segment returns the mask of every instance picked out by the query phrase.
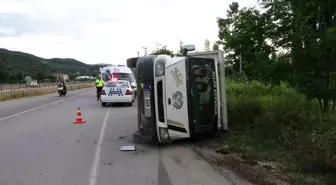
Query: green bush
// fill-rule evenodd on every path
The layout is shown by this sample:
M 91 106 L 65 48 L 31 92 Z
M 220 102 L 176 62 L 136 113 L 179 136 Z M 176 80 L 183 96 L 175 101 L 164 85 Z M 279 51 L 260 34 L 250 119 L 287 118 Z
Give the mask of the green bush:
M 228 117 L 231 131 L 237 135 L 250 138 L 250 142 L 265 148 L 273 148 L 276 150 L 280 148 L 297 163 L 301 170 L 307 172 L 336 171 L 336 117 L 332 115 L 321 115 L 316 101 L 307 100 L 305 96 L 290 88 L 284 83 L 278 86 L 266 85 L 255 81 L 249 82 L 245 80 L 237 80 L 227 79 L 227 85 Z

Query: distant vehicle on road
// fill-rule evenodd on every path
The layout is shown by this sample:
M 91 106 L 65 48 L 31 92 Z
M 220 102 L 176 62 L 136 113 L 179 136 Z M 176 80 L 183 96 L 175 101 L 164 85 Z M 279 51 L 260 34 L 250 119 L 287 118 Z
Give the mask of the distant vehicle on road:
M 133 89 L 134 95 L 136 97 L 137 86 L 136 81 L 134 77 L 133 73 L 131 69 L 125 65 L 112 65 L 100 69 L 101 75 L 104 82 L 119 80 L 124 80 L 129 81 L 130 84 L 132 89 Z
M 110 81 L 106 82 L 102 90 L 101 95 L 101 103 L 104 108 L 108 103 L 125 103 L 129 105 L 127 106 L 132 106 L 134 101 L 134 94 L 130 84 L 129 81 L 125 80 L 113 80 L 115 81 Z
M 65 90 L 64 85 L 65 84 L 61 83 L 60 84 L 59 83 L 57 87 L 59 95 L 60 96 L 65 96 L 67 92 Z
M 38 87 L 38 83 L 37 80 L 31 80 L 33 81 L 30 81 L 26 84 L 30 87 Z

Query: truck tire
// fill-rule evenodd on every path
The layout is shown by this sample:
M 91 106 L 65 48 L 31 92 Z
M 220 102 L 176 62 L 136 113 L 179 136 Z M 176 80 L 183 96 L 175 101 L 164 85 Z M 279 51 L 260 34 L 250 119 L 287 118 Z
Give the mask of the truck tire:
M 140 132 L 144 141 L 144 144 L 157 145 L 159 144 L 159 140 L 158 139 L 156 127 L 151 127 L 149 128 L 145 128 L 140 130 Z

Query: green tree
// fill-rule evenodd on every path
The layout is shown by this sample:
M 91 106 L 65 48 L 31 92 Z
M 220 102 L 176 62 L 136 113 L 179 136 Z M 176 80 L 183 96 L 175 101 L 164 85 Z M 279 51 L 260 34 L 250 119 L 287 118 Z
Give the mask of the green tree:
M 183 53 L 183 48 L 182 50 L 183 44 L 184 44 L 182 40 L 180 40 L 179 44 L 180 48 L 179 53 Z
M 322 112 L 329 112 L 330 108 L 335 111 L 336 105 L 336 67 L 335 60 L 336 54 L 335 50 L 336 46 L 335 38 L 336 32 L 336 1 L 317 1 L 309 0 L 305 1 L 283 0 L 263 0 L 264 7 L 267 11 L 265 13 L 271 21 L 278 24 L 272 24 L 270 37 L 277 47 L 289 49 L 295 69 L 292 84 L 302 92 L 306 94 L 308 98 L 317 99 L 319 103 Z M 331 107 L 329 102 L 333 102 Z
M 209 40 L 207 38 L 204 43 L 204 50 L 206 51 L 210 51 L 210 44 L 211 44 Z
M 213 45 L 212 49 L 213 51 L 218 50 L 219 50 L 219 47 L 217 43 L 215 42 Z
M 308 98 L 318 100 L 322 112 L 328 112 L 336 109 L 336 63 L 334 62 L 336 58 L 336 44 L 335 40 L 336 30 L 336 1 L 327 0 L 325 1 L 320 0 L 316 1 L 310 0 L 303 1 L 285 0 L 263 0 L 264 14 L 254 8 L 239 8 L 238 2 L 233 2 L 229 7 L 226 18 L 219 18 L 217 21 L 219 29 L 219 38 L 225 52 L 229 53 L 226 57 L 226 62 L 233 64 L 233 68 L 237 72 L 240 54 L 242 56 L 244 63 L 243 69 L 249 79 L 253 79 L 265 82 L 278 83 L 283 80 L 285 80 L 302 92 L 306 94 Z M 288 56 L 276 56 L 275 51 L 284 50 L 290 51 Z M 287 62 L 290 56 L 292 63 Z
M 153 55 L 158 55 L 163 54 L 170 55 L 174 54 L 174 52 L 170 50 L 168 50 L 166 45 L 163 46 L 161 43 L 156 43 L 157 47 L 158 48 L 151 53 Z
M 268 28 L 271 23 L 265 14 L 261 14 L 256 8 L 245 8 L 239 9 L 239 5 L 237 2 L 233 2 L 229 7 L 227 14 L 227 18 L 218 18 L 219 35 L 220 43 L 223 47 L 224 51 L 229 54 L 227 55 L 226 60 L 230 65 L 231 63 L 237 72 L 239 68 L 239 57 L 242 56 L 244 63 L 244 71 L 249 79 L 254 79 L 266 82 L 268 81 L 267 77 L 271 67 L 271 61 L 269 57 L 275 49 L 274 47 L 266 42 L 268 38 Z
M 8 76 L 9 76 L 8 72 L 0 70 L 0 83 L 3 81 L 7 81 L 8 80 Z

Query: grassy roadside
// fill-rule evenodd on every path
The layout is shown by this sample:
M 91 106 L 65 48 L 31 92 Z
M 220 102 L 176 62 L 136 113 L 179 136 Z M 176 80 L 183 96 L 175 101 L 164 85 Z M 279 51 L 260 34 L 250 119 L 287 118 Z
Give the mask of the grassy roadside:
M 26 89 L 14 91 L 0 92 L 0 101 L 4 101 L 9 100 L 16 99 L 20 98 L 37 96 L 49 94 L 54 93 L 57 91 L 56 87 L 48 87 L 46 88 L 27 89 Z M 72 84 L 67 86 L 67 90 L 70 91 L 78 89 L 93 87 L 94 87 L 94 84 L 92 83 L 83 83 L 79 84 Z
M 195 148 L 203 157 L 216 166 L 221 165 L 235 172 L 245 179 L 252 183 L 260 185 L 278 185 L 286 183 L 296 185 L 332 185 L 336 184 L 336 118 L 334 114 L 326 115 L 321 115 L 316 102 L 306 100 L 305 96 L 290 88 L 285 84 L 278 86 L 270 86 L 257 82 L 252 82 L 232 80 L 228 80 L 227 96 L 228 102 L 229 133 L 220 134 L 220 137 L 210 141 L 203 141 L 194 145 Z

